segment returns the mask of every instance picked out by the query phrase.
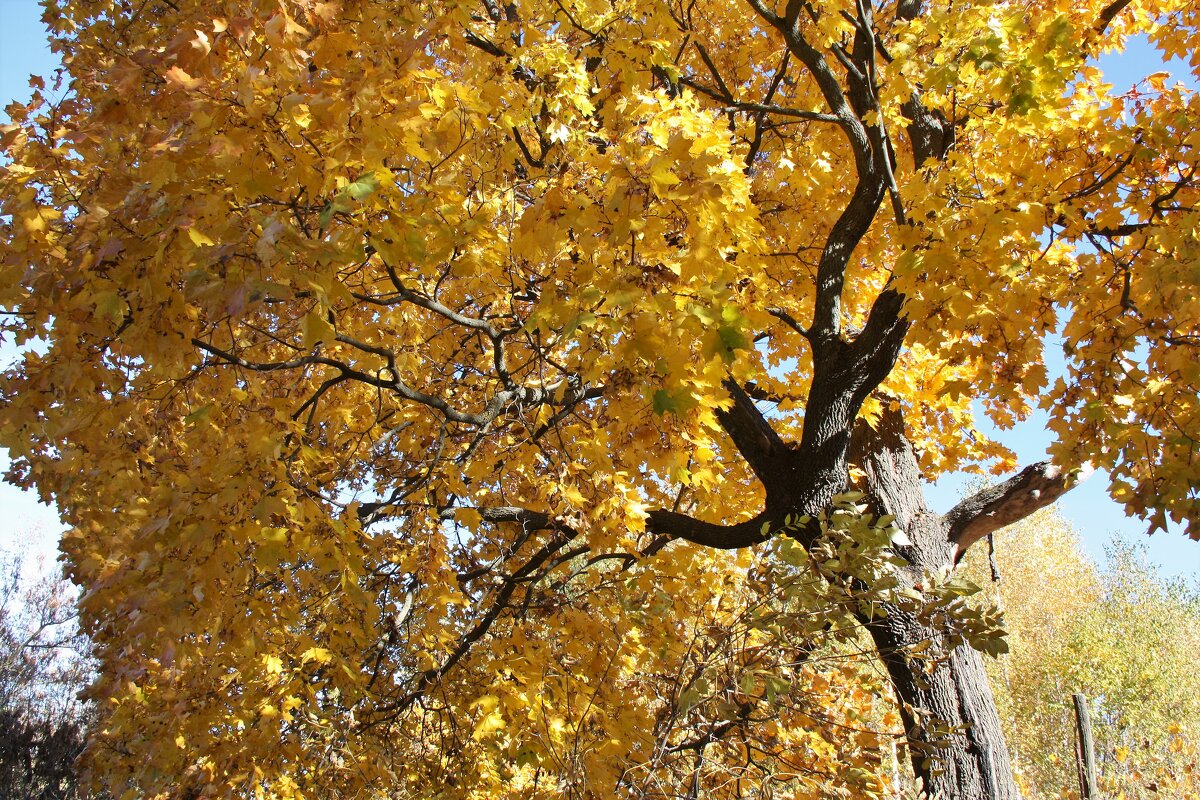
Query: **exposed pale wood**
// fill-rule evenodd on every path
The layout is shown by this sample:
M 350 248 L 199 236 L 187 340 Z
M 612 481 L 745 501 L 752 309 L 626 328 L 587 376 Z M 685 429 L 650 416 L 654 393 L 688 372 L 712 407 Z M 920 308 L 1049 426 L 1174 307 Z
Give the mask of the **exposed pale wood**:
M 1084 800 L 1095 800 L 1100 797 L 1097 779 L 1097 774 L 1088 703 L 1086 696 L 1077 692 L 1073 697 L 1077 729 L 1076 755 L 1079 773 L 1081 796 Z

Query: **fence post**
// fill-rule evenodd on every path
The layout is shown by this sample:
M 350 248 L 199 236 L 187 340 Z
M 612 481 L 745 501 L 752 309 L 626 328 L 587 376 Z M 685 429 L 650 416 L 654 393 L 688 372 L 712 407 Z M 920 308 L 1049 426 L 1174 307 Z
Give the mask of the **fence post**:
M 1092 734 L 1087 698 L 1081 693 L 1075 693 L 1073 697 L 1077 728 L 1076 756 L 1082 800 L 1098 800 L 1100 796 L 1097 784 L 1097 777 Z

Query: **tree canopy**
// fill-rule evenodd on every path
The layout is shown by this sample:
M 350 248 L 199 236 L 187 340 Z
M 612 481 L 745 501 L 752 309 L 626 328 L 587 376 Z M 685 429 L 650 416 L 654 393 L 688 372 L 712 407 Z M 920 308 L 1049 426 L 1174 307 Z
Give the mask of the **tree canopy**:
M 930 609 L 956 591 L 946 574 L 972 542 L 1058 497 L 1086 464 L 1108 470 L 1113 497 L 1160 529 L 1172 519 L 1200 538 L 1197 178 L 1198 98 L 1157 74 L 1117 96 L 1092 60 L 1142 35 L 1164 56 L 1196 56 L 1198 8 L 1169 2 L 831 3 L 707 0 L 396 0 L 74 0 L 46 5 L 65 94 L 34 80 L 34 100 L 9 106 L 0 179 L 2 329 L 29 349 L 3 380 L 0 439 L 15 459 L 9 478 L 55 501 L 72 530 L 62 542 L 98 652 L 100 729 L 91 757 L 117 795 L 427 796 L 561 796 L 668 795 L 704 781 L 706 797 L 812 793 L 869 783 L 877 726 L 847 736 L 872 705 L 840 711 L 804 701 L 861 673 L 835 673 L 806 658 L 846 620 L 872 623 L 876 599 L 942 626 L 948 647 L 978 636 Z M 964 468 L 1014 470 L 1013 455 L 975 426 L 978 413 L 1004 428 L 1038 405 L 1050 413 L 1054 458 L 966 501 L 936 525 L 904 480 Z M 763 604 L 788 613 L 786 627 L 757 634 L 737 621 Z M 1060 330 L 1068 368 L 1051 381 L 1042 348 Z M 853 486 L 868 494 L 855 512 L 836 499 Z M 725 665 L 684 701 L 713 658 Z M 704 753 L 720 738 L 720 780 Z M 740 711 L 751 696 L 773 715 Z M 900 708 L 912 732 L 916 700 Z

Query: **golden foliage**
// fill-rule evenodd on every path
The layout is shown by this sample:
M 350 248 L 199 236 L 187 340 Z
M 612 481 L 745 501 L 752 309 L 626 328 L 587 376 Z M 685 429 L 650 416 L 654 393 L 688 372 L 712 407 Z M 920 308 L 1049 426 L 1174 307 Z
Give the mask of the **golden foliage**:
M 903 291 L 913 333 L 884 389 L 903 405 L 929 473 L 1012 458 L 973 427 L 974 401 L 1004 425 L 1044 397 L 1063 462 L 1091 461 L 1112 471 L 1115 495 L 1133 512 L 1197 527 L 1197 383 L 1196 96 L 1154 81 L 1116 97 L 1087 58 L 1145 32 L 1165 54 L 1195 52 L 1196 9 L 1141 2 L 1096 32 L 1104 2 L 939 5 L 914 21 L 878 8 L 871 107 L 831 115 L 815 73 L 801 68 L 751 5 L 726 2 L 363 0 L 73 0 L 46 8 L 68 91 L 8 106 L 13 123 L 0 129 L 0 297 L 4 330 L 29 348 L 3 381 L 0 438 L 15 459 L 12 479 L 56 500 L 72 530 L 63 544 L 103 666 L 93 695 L 105 719 L 92 759 L 117 795 L 424 796 L 609 796 L 632 775 L 654 796 L 715 767 L 662 758 L 688 731 L 661 727 L 680 713 L 676 689 L 710 660 L 750 676 L 757 641 L 733 622 L 763 589 L 746 580 L 760 556 L 668 547 L 646 532 L 652 509 L 676 509 L 721 524 L 751 519 L 763 492 L 717 423 L 729 376 L 758 385 L 782 434 L 799 434 L 813 366 L 800 328 L 812 314 L 819 255 L 845 204 L 856 153 L 844 131 L 903 131 L 914 91 L 955 130 L 946 159 L 918 165 L 904 136 L 891 139 L 891 192 L 904 214 L 875 218 L 850 263 L 836 308 L 851 336 L 884 286 Z M 842 735 L 876 701 L 855 672 L 787 666 L 788 698 L 742 749 L 726 743 L 722 763 L 768 764 L 747 778 L 784 797 L 877 788 L 874 734 Z M 831 2 L 795 21 L 822 56 L 835 65 L 863 4 Z M 708 680 L 706 710 L 683 727 L 700 734 L 767 684 L 753 676 L 750 690 Z M 1069 350 L 1069 373 L 1048 388 L 1042 341 L 1061 325 Z M 804 627 L 769 655 L 773 670 L 819 633 Z M 704 796 L 742 792 L 730 777 Z

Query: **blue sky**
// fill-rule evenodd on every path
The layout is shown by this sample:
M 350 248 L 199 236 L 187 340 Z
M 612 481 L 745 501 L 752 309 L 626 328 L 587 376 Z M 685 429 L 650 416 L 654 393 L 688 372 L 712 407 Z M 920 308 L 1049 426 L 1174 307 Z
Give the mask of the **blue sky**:
M 1106 495 L 1107 477 L 1099 473 L 1069 493 L 1060 503 L 1063 513 L 1081 533 L 1086 550 L 1098 560 L 1103 558 L 1104 548 L 1114 534 L 1145 545 L 1150 562 L 1156 564 L 1163 575 L 1196 580 L 1200 575 L 1200 542 L 1189 541 L 1178 530 L 1145 537 L 1145 523 L 1124 517 L 1123 509 Z M 48 77 L 59 64 L 49 49 L 40 19 L 41 9 L 34 0 L 0 0 L 0 108 L 13 99 L 26 100 L 30 93 L 27 82 L 31 73 Z M 0 550 L 24 551 L 32 555 L 53 557 L 60 528 L 56 513 L 29 494 L 4 484 L 0 485 Z M 1176 78 L 1192 82 L 1185 65 L 1173 62 L 1164 66 L 1156 53 L 1142 43 L 1119 55 L 1102 58 L 1099 63 L 1118 93 L 1145 75 L 1166 68 Z M 1050 437 L 1045 428 L 1046 416 L 1040 412 L 1012 430 L 994 433 L 1016 451 L 1022 465 L 1043 459 Z M 949 476 L 930 489 L 929 497 L 936 510 L 947 511 L 960 497 L 968 476 Z M 14 352 L 8 347 L 0 347 L 0 361 L 7 363 Z
M 27 82 L 30 74 L 49 76 L 58 65 L 58 61 L 49 50 L 43 25 L 40 21 L 41 8 L 30 0 L 0 0 L 0 108 L 7 106 L 12 99 L 27 100 L 31 92 Z M 36 497 L 6 484 L 0 485 L 0 551 L 16 551 L 31 557 L 53 559 L 61 527 L 55 511 L 37 502 Z M 12 359 L 12 348 L 0 345 L 0 361 L 6 364 Z M 0 111 L 0 119 L 7 123 L 9 117 Z M 7 457 L 0 460 L 0 467 L 7 467 Z

